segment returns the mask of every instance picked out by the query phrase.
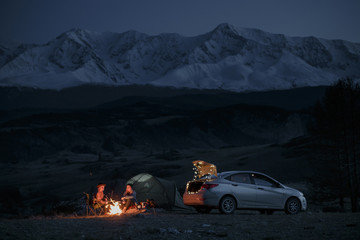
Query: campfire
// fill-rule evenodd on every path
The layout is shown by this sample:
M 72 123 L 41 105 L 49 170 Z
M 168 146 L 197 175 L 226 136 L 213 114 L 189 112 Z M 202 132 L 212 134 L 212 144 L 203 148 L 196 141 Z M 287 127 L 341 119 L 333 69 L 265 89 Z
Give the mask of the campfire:
M 116 201 L 112 199 L 110 199 L 110 202 L 107 207 L 108 207 L 108 211 L 107 214 L 110 215 L 119 215 L 123 212 L 122 211 L 120 208 L 120 201 Z

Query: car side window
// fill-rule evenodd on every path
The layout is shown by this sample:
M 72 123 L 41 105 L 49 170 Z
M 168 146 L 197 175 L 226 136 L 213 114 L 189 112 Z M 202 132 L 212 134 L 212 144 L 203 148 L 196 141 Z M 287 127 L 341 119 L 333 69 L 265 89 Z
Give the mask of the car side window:
M 253 178 L 255 184 L 257 185 L 271 187 L 276 187 L 278 184 L 274 181 L 270 179 L 265 176 L 257 174 L 252 174 L 252 178 Z
M 238 174 L 234 174 L 228 177 L 227 179 L 234 182 L 241 183 L 251 184 L 251 180 L 249 174 L 244 173 L 240 173 Z

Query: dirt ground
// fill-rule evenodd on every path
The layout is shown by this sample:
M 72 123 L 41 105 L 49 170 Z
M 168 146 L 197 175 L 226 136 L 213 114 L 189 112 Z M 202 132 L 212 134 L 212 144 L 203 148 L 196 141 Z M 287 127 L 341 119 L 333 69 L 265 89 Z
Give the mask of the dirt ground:
M 214 210 L 209 214 L 198 214 L 194 212 L 177 212 L 161 211 L 137 214 L 123 214 L 119 216 L 85 217 L 66 217 L 15 219 L 4 219 L 0 221 L 0 239 L 6 240 L 11 239 L 87 239 L 205 239 L 261 239 L 265 240 L 288 239 L 360 239 L 360 213 L 323 213 L 307 212 L 292 216 L 277 211 L 272 215 L 262 215 L 257 212 L 245 211 L 238 211 L 233 215 L 223 215 Z

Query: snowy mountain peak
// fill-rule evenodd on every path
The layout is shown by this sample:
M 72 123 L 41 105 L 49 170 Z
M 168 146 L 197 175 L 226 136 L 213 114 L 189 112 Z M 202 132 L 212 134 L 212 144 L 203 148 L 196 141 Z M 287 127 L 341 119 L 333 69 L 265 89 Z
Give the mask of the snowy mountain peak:
M 212 36 L 216 36 L 218 37 L 220 36 L 224 38 L 227 37 L 234 38 L 239 37 L 239 34 L 237 29 L 233 26 L 227 23 L 221 23 L 223 24 L 219 24 L 212 32 L 211 30 Z
M 61 34 L 57 37 L 56 36 L 56 40 L 64 40 L 68 39 L 79 40 L 79 39 L 86 38 L 86 35 L 90 35 L 93 33 L 88 33 L 88 31 L 78 28 L 73 28 Z
M 238 32 L 236 31 L 234 26 L 228 23 L 222 23 L 218 25 L 213 31 L 226 32 Z
M 77 28 L 71 29 L 44 45 L 0 45 L 0 86 L 25 86 L 41 88 L 59 89 L 84 84 L 125 85 L 132 84 L 150 84 L 160 86 L 165 86 L 214 89 L 222 89 L 234 91 L 251 91 L 277 89 L 285 89 L 306 86 L 329 85 L 338 79 L 344 77 L 360 78 L 360 44 L 339 40 L 328 40 L 311 37 L 290 37 L 280 34 L 271 34 L 258 29 L 238 28 L 226 23 L 222 23 L 213 30 L 205 34 L 192 37 L 184 37 L 175 33 L 165 33 L 155 36 L 151 36 L 135 31 L 116 33 L 107 32 L 103 33 L 93 32 Z

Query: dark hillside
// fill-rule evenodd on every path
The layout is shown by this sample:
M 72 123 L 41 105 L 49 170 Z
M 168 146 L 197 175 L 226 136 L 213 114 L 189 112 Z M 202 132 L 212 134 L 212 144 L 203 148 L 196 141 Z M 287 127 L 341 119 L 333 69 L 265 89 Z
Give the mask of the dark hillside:
M 91 85 L 64 89 L 60 91 L 28 88 L 0 87 L 0 110 L 25 109 L 40 109 L 44 110 L 59 109 L 79 109 L 95 107 L 102 104 L 109 105 L 120 104 L 123 100 L 127 104 L 131 101 L 139 101 L 146 100 L 150 97 L 154 97 L 177 105 L 181 104 L 189 106 L 195 103 L 211 107 L 218 107 L 237 104 L 264 105 L 275 106 L 281 108 L 296 110 L 312 106 L 319 98 L 323 96 L 325 87 L 313 87 L 297 88 L 289 90 L 278 90 L 263 92 L 258 92 L 238 93 L 220 90 L 205 90 L 183 89 L 147 86 L 139 86 L 135 85 L 118 87 L 111 87 Z

